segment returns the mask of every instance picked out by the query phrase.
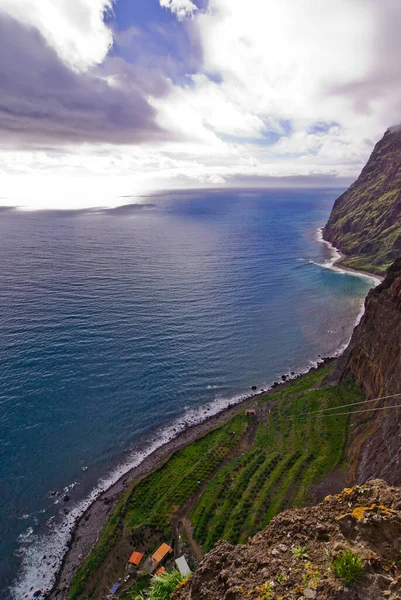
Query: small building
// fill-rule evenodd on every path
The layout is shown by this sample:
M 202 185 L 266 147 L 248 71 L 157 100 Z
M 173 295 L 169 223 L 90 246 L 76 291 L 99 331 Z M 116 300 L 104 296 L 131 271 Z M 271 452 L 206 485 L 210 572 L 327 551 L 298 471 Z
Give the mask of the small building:
M 113 594 L 118 590 L 121 585 L 121 583 L 119 582 L 115 582 L 117 583 L 114 583 L 112 587 L 110 589 L 110 593 Z
M 181 556 L 175 560 L 175 562 L 179 571 L 180 571 L 181 575 L 185 576 L 190 575 L 191 571 L 187 562 L 184 556 Z
M 249 409 L 246 409 L 246 416 L 248 417 L 252 417 L 256 415 L 256 409 L 251 408 L 247 408 Z
M 164 566 L 162 566 L 155 572 L 156 576 L 159 576 L 163 574 L 166 570 Z
M 134 566 L 138 566 L 140 563 L 143 557 L 143 554 L 139 552 L 135 551 L 134 551 L 130 557 L 129 559 L 129 563 L 133 564 Z
M 158 565 L 167 555 L 172 553 L 173 551 L 171 547 L 168 544 L 164 543 L 155 551 L 155 553 L 151 556 L 154 566 Z

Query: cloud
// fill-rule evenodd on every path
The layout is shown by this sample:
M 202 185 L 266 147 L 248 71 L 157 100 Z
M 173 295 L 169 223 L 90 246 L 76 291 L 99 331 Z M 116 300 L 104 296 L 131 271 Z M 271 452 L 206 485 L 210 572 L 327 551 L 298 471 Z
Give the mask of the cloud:
M 35 28 L 63 61 L 77 70 L 84 70 L 95 64 L 100 64 L 105 58 L 112 44 L 112 32 L 106 25 L 103 18 L 106 11 L 111 11 L 112 5 L 112 0 L 1 0 L 0 7 L 0 14 L 14 18 L 24 25 Z
M 203 72 L 191 75 L 191 83 L 175 87 L 169 95 L 155 102 L 160 123 L 171 123 L 176 131 L 189 131 L 196 141 L 217 146 L 216 137 L 240 148 L 242 154 L 252 156 L 268 165 L 280 163 L 294 173 L 304 174 L 308 164 L 310 174 L 319 172 L 352 174 L 357 175 L 376 141 L 388 126 L 401 120 L 401 38 L 397 33 L 401 26 L 401 5 L 398 0 L 386 0 L 379 5 L 375 0 L 336 0 L 328 4 L 323 12 L 317 0 L 247 0 L 210 0 L 207 10 L 198 12 L 195 21 L 203 55 Z
M 0 76 L 1 86 L 0 109 L 0 139 L 3 146 L 22 148 L 30 146 L 42 147 L 46 143 L 60 145 L 89 142 L 138 143 L 156 138 L 163 139 L 167 135 L 156 122 L 156 112 L 147 100 L 148 92 L 155 96 L 166 92 L 166 83 L 158 72 L 143 74 L 142 70 L 117 59 L 109 59 L 100 67 L 79 73 L 70 69 L 36 29 L 25 26 L 10 18 L 0 15 Z
M 388 126 L 401 121 L 401 35 L 401 3 L 397 0 L 334 0 L 323 7 L 315 0 L 209 0 L 208 4 L 186 0 L 159 0 L 160 6 L 171 13 L 159 11 L 160 22 L 136 24 L 122 31 L 101 12 L 111 4 L 97 0 L 73 0 L 65 5 L 60 0 L 56 11 L 67 30 L 57 41 L 48 34 L 51 24 L 44 25 L 38 16 L 1 19 L 0 46 L 0 139 L 3 148 L 0 171 L 27 178 L 34 172 L 47 176 L 99 178 L 98 189 L 102 189 L 101 179 L 119 178 L 114 187 L 127 193 L 137 185 L 150 188 L 221 185 L 273 185 L 292 181 L 301 185 L 342 185 L 357 176 L 377 140 Z M 89 37 L 99 30 L 101 43 L 88 52 L 83 37 L 72 33 L 80 23 L 75 18 L 69 26 L 70 7 L 77 3 L 89 10 L 94 19 L 81 22 Z M 42 13 L 38 0 L 34 9 L 44 16 L 53 14 L 49 8 Z M 10 0 L 0 0 L 0 6 L 15 6 Z M 110 33 L 113 28 L 113 47 L 109 53 Z M 117 14 L 119 0 L 112 5 Z
M 176 14 L 178 19 L 180 20 L 186 17 L 193 16 L 196 11 L 198 10 L 196 5 L 190 0 L 159 0 L 160 7 L 170 9 L 172 13 Z

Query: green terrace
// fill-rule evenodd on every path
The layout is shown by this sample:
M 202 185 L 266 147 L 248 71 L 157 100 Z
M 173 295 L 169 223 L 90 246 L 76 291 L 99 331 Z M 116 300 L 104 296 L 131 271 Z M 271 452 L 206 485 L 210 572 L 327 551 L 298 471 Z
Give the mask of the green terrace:
M 305 504 L 310 494 L 311 485 L 320 481 L 336 467 L 346 467 L 344 460 L 349 415 L 326 416 L 307 414 L 318 410 L 358 402 L 364 397 L 351 380 L 329 387 L 319 387 L 330 367 L 314 371 L 278 388 L 255 401 L 256 416 L 246 417 L 243 411 L 175 454 L 158 468 L 131 487 L 120 501 L 110 518 L 96 546 L 76 574 L 68 598 L 99 598 L 102 590 L 110 583 L 124 577 L 124 559 L 116 560 L 123 547 L 125 553 L 133 549 L 148 553 L 163 540 L 173 545 L 180 539 L 193 535 L 188 551 L 196 544 L 205 553 L 221 538 L 233 543 L 244 542 L 269 523 L 272 518 L 283 509 Z M 130 585 L 132 592 L 143 586 L 141 578 L 121 589 L 119 597 L 130 598 Z M 191 525 L 191 535 L 173 526 L 179 519 L 186 517 Z M 106 566 L 115 565 L 105 580 Z
M 348 416 L 312 416 L 305 413 L 359 401 L 362 394 L 350 380 L 336 386 L 313 389 L 323 378 L 325 371 L 318 371 L 304 376 L 260 401 L 262 407 L 266 400 L 278 402 L 275 409 L 259 424 L 252 449 L 222 468 L 209 483 L 191 515 L 191 521 L 195 528 L 195 535 L 205 551 L 210 550 L 218 539 L 224 539 L 233 543 L 246 542 L 247 538 L 266 526 L 274 516 L 283 509 L 306 504 L 311 484 L 319 481 L 344 461 L 344 448 L 346 443 Z

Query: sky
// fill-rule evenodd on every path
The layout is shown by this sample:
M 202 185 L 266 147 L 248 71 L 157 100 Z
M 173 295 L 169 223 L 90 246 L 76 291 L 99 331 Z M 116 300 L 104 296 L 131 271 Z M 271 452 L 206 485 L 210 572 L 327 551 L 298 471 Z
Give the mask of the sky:
M 401 123 L 401 2 L 397 0 L 193 0 L 0 0 L 0 205 L 16 204 L 27 208 L 68 208 L 122 204 L 121 198 L 135 198 L 153 190 L 207 187 L 345 186 L 358 176 L 374 145 L 389 126 Z

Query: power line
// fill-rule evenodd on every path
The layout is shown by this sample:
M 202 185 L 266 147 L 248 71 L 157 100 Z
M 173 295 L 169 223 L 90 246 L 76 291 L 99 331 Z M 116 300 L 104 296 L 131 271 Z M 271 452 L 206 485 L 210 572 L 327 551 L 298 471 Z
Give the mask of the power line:
M 372 408 L 355 411 L 343 412 L 338 413 L 324 414 L 319 415 L 319 416 L 324 417 L 339 416 L 344 415 L 348 415 L 352 414 L 352 415 L 361 413 L 374 411 L 381 410 L 388 410 L 401 407 L 401 404 L 398 405 Z
M 330 411 L 337 410 L 341 408 L 347 408 L 351 406 L 355 406 L 372 402 L 380 400 L 383 400 L 395 397 L 401 396 L 401 392 L 397 394 L 395 394 L 381 397 L 348 404 L 340 406 L 333 407 L 305 413 L 298 415 L 298 417 L 307 416 Z M 375 410 L 374 408 L 369 410 Z

